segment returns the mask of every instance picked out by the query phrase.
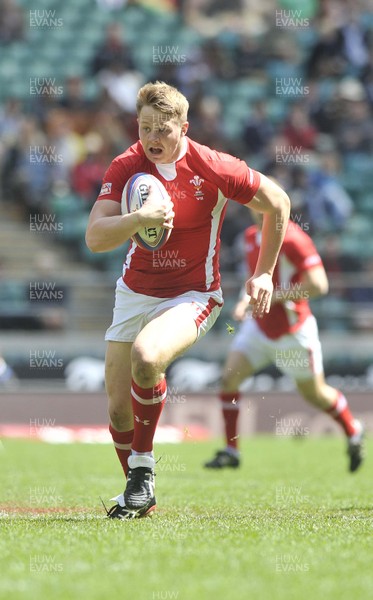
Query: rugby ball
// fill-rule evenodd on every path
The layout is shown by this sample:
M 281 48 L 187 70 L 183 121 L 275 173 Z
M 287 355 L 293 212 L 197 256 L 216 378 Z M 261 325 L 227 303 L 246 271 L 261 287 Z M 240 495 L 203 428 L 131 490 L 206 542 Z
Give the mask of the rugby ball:
M 123 191 L 121 204 L 122 210 L 122 214 L 129 214 L 141 208 L 148 197 L 149 189 L 150 184 L 156 196 L 161 200 L 169 195 L 164 186 L 155 176 L 145 173 L 137 173 L 128 180 Z M 132 236 L 133 241 L 144 250 L 155 251 L 163 247 L 168 240 L 172 230 L 158 226 L 156 227 L 144 227 Z

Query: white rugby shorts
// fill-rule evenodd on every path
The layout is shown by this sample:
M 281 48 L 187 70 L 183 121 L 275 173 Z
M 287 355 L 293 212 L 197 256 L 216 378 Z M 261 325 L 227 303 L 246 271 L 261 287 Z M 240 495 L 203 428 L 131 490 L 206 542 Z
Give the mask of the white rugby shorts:
M 321 344 L 319 338 L 317 323 L 314 316 L 310 315 L 295 333 L 284 335 L 274 340 L 267 337 L 261 330 L 256 321 L 250 317 L 243 322 L 236 335 L 230 349 L 239 352 L 245 356 L 256 372 L 272 363 L 283 373 L 296 380 L 310 379 L 316 375 L 323 372 L 323 364 Z
M 134 342 L 140 331 L 151 321 L 161 313 L 170 308 L 185 303 L 191 305 L 195 322 L 197 327 L 197 338 L 204 336 L 217 320 L 223 305 L 222 293 L 220 289 L 213 292 L 207 292 L 189 291 L 172 298 L 160 298 L 136 293 L 126 286 L 121 277 L 117 281 L 112 323 L 106 332 L 105 341 Z

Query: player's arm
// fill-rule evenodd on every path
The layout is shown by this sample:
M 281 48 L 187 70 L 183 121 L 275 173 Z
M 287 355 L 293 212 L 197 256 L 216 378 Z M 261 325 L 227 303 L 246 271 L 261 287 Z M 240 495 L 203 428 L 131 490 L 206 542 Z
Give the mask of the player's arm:
M 277 303 L 284 303 L 288 301 L 306 300 L 327 294 L 329 288 L 328 279 L 324 267 L 321 265 L 317 265 L 302 272 L 300 282 L 291 288 L 282 289 L 280 286 L 275 288 L 272 299 L 272 304 Z
M 139 213 L 137 212 L 125 215 L 121 215 L 121 204 L 112 200 L 97 200 L 91 211 L 88 222 L 85 239 L 88 247 L 92 252 L 103 252 L 112 250 L 118 247 L 124 243 L 133 235 L 137 232 L 140 227 Z
M 142 227 L 158 226 L 162 226 L 169 229 L 173 227 L 172 222 L 174 215 L 173 209 L 173 204 L 169 198 L 160 203 L 158 200 L 152 201 L 152 192 L 150 187 L 147 200 L 140 209 L 130 214 L 121 215 L 121 204 L 113 200 L 97 200 L 91 211 L 89 218 L 85 237 L 87 246 L 93 252 L 103 252 L 112 250 L 122 245 Z
M 246 206 L 263 214 L 262 238 L 258 260 L 254 274 L 248 281 L 246 285 L 247 294 L 251 297 L 251 303 L 253 307 L 253 317 L 261 317 L 270 310 L 273 287 L 272 278 L 280 249 L 286 232 L 290 211 L 290 199 L 284 190 L 264 175 L 260 173 L 260 185 L 255 195 Z

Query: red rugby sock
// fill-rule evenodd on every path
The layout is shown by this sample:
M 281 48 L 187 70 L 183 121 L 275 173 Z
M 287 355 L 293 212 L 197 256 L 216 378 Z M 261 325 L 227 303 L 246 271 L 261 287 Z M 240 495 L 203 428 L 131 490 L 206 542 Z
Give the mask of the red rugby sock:
M 357 432 L 355 427 L 354 418 L 349 409 L 347 401 L 344 395 L 338 390 L 337 391 L 338 395 L 334 405 L 330 408 L 326 410 L 332 417 L 335 421 L 339 423 L 342 427 L 347 436 L 352 436 Z
M 237 392 L 225 393 L 221 393 L 220 396 L 221 404 L 225 430 L 225 435 L 227 446 L 236 450 L 238 446 L 238 427 L 239 405 L 240 392 L 236 391 Z
M 131 453 L 131 446 L 133 438 L 134 430 L 124 432 L 120 432 L 114 429 L 110 423 L 109 430 L 112 436 L 113 441 L 116 452 L 123 469 L 125 476 L 127 476 L 128 470 L 128 458 Z
M 143 388 L 139 386 L 132 379 L 132 385 L 131 392 L 134 417 L 134 435 L 132 445 L 133 450 L 140 453 L 147 452 L 151 452 L 153 448 L 153 440 L 158 421 L 160 417 L 166 399 L 167 389 L 166 379 L 162 379 L 158 384 L 150 388 Z

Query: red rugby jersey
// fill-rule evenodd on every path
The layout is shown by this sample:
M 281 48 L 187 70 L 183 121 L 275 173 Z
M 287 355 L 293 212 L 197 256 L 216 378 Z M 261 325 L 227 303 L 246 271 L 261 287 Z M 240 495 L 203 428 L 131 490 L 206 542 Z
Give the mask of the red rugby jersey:
M 213 150 L 197 143 L 186 137 L 185 149 L 174 163 L 164 165 L 154 164 L 146 158 L 141 142 L 139 141 L 122 154 L 114 159 L 104 176 L 102 188 L 98 200 L 113 200 L 121 203 L 122 192 L 127 180 L 137 172 L 151 173 L 163 183 L 174 204 L 174 227 L 167 243 L 159 251 L 151 252 L 143 250 L 132 241 L 123 266 L 123 280 L 127 286 L 135 292 L 162 298 L 172 297 L 192 290 L 204 292 L 217 290 L 220 286 L 219 260 L 220 234 L 222 223 L 226 210 L 227 197 L 245 205 L 251 200 L 259 188 L 260 180 L 259 173 L 249 168 L 246 163 L 230 155 Z
M 315 266 L 322 265 L 322 261 L 310 237 L 295 222 L 289 222 L 273 276 L 274 291 L 280 288 L 291 292 L 291 299 L 283 303 L 276 303 L 272 305 L 269 313 L 264 315 L 261 319 L 256 319 L 258 325 L 268 338 L 276 339 L 283 335 L 295 332 L 311 313 L 308 301 L 299 297 L 301 295 L 297 289 L 297 285 L 301 280 L 302 273 Z M 261 232 L 255 224 L 246 230 L 244 236 L 247 268 L 250 274 L 254 272 L 258 258 L 261 239 Z

